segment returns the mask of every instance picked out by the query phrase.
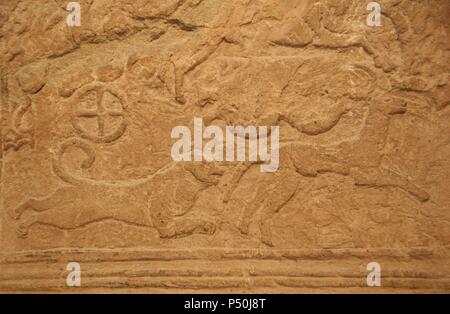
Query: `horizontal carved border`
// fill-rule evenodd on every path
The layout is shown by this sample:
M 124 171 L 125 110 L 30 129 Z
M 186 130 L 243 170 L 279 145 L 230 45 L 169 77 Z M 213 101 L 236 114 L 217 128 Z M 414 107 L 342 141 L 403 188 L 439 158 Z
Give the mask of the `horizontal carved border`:
M 294 249 L 289 250 L 273 249 L 222 249 L 218 248 L 184 249 L 60 249 L 3 253 L 0 258 L 0 292 L 59 292 L 66 293 L 89 292 L 131 292 L 190 293 L 216 292 L 279 293 L 324 292 L 386 293 L 395 292 L 422 292 L 445 293 L 450 292 L 450 263 L 448 247 L 421 248 L 423 247 L 398 249 Z M 72 260 L 81 264 L 81 288 L 67 288 L 65 279 L 67 275 L 66 264 Z M 382 287 L 367 287 L 366 280 L 367 273 L 366 264 L 372 261 L 380 262 L 382 269 Z
M 42 261 L 53 262 L 65 260 L 69 257 L 74 258 L 79 258 L 79 261 L 127 261 L 150 260 L 189 260 L 206 259 L 210 260 L 251 259 L 263 260 L 270 259 L 278 260 L 283 259 L 299 260 L 304 259 L 347 259 L 351 258 L 368 259 L 372 258 L 413 259 L 446 258 L 450 258 L 450 246 L 442 246 L 438 247 L 385 248 L 354 248 L 332 249 L 277 249 L 255 248 L 205 248 L 183 249 L 119 248 L 112 249 L 92 248 L 64 248 L 0 253 L 0 264 L 38 262 Z

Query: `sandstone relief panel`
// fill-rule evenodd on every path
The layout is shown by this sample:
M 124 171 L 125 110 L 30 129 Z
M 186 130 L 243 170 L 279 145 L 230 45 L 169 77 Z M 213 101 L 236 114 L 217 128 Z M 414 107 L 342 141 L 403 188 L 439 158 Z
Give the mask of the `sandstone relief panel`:
M 450 84 L 450 3 L 445 0 L 414 1 L 398 0 L 377 1 L 381 7 L 380 26 L 368 25 L 367 1 L 350 0 L 234 1 L 215 0 L 125 1 L 80 0 L 80 26 L 67 25 L 67 1 L 0 1 L 1 81 L 0 291 L 11 292 L 50 291 L 121 292 L 365 292 L 448 292 L 450 288 L 449 261 L 450 227 Z M 213 161 L 205 157 L 208 139 L 203 130 L 225 130 L 229 126 L 241 126 L 249 132 L 235 138 L 245 143 L 245 157 L 225 156 L 225 132 L 215 147 Z M 174 159 L 174 129 L 183 125 L 193 139 L 183 160 Z M 67 263 L 79 262 L 83 284 L 77 288 L 66 286 Z M 366 279 L 370 262 L 381 264 L 382 286 L 369 288 Z M 265 172 L 261 149 L 265 140 L 276 168 Z M 252 129 L 260 151 L 251 158 Z M 196 121 L 202 122 L 199 144 Z

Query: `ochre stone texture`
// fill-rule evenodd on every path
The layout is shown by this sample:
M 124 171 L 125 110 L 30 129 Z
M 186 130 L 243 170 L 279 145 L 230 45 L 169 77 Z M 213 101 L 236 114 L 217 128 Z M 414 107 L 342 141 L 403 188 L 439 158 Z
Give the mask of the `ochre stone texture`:
M 1 113 L 0 292 L 157 292 L 168 293 L 209 292 L 288 293 L 319 292 L 368 293 L 389 292 L 448 293 L 450 289 L 450 84 L 450 0 L 381 0 L 381 26 L 367 26 L 367 0 L 81 0 L 81 26 L 67 26 L 67 0 L 0 0 Z M 192 126 L 195 117 L 202 118 L 205 125 L 280 126 L 280 164 L 277 172 L 262 173 L 258 162 L 175 162 L 171 155 L 173 127 Z M 381 287 L 367 286 L 367 265 L 373 261 L 381 265 Z M 67 287 L 68 262 L 77 262 L 81 267 L 81 287 Z

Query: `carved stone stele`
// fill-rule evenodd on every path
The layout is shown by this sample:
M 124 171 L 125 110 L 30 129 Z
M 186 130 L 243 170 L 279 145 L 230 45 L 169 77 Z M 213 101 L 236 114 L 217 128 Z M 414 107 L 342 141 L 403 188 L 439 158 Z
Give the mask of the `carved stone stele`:
M 243 292 L 260 293 L 345 292 L 390 292 L 448 293 L 450 289 L 450 117 L 449 100 L 450 46 L 450 2 L 446 0 L 415 1 L 401 0 L 381 1 L 381 26 L 367 26 L 367 1 L 349 0 L 248 1 L 244 0 L 145 0 L 81 1 L 81 26 L 68 28 L 64 0 L 26 1 L 12 0 L 0 2 L 0 123 L 0 292 Z M 202 117 L 204 125 L 230 126 L 280 126 L 279 170 L 261 174 L 259 162 L 173 162 L 171 129 L 182 124 L 191 128 L 194 117 Z M 67 264 L 73 261 L 81 265 L 81 288 L 66 286 Z M 381 287 L 367 287 L 367 265 L 373 261 L 381 265 Z

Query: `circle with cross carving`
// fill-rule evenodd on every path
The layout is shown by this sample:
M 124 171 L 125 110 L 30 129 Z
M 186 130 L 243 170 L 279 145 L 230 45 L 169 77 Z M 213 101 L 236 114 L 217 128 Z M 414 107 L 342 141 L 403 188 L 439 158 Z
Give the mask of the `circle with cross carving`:
M 92 84 L 82 88 L 76 92 L 71 106 L 72 112 L 71 121 L 72 125 L 81 137 L 97 143 L 109 143 L 115 141 L 123 135 L 126 129 L 125 108 L 125 99 L 120 92 L 110 87 L 100 84 Z

